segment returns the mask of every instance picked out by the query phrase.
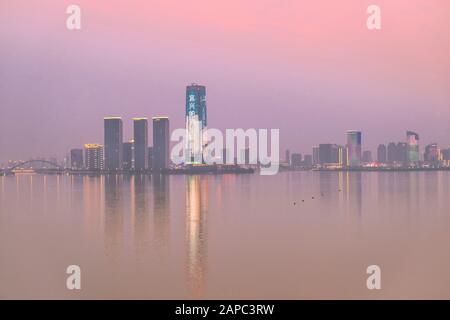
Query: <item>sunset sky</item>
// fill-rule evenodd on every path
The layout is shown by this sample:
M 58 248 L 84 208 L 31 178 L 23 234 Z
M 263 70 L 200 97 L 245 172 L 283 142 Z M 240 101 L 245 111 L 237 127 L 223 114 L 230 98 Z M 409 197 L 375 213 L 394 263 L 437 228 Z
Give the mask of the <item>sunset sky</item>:
M 85 143 L 103 143 L 103 116 L 123 116 L 126 141 L 132 137 L 132 117 L 165 115 L 170 117 L 171 130 L 183 126 L 185 85 L 195 82 L 207 86 L 208 126 L 216 128 L 279 128 L 282 152 L 288 147 L 292 152 L 311 153 L 311 147 L 320 143 L 345 143 L 345 131 L 349 129 L 363 130 L 363 148 L 374 151 L 379 143 L 404 140 L 406 130 L 417 131 L 421 137 L 421 152 L 427 143 L 437 142 L 442 146 L 450 146 L 450 0 L 347 0 L 343 1 L 259 0 L 160 0 L 156 1 L 114 0 L 0 0 L 0 162 L 10 159 L 26 159 L 37 156 L 62 158 L 72 148 L 81 147 Z M 82 14 L 82 30 L 72 32 L 66 28 L 66 7 L 71 4 L 80 5 Z M 382 30 L 370 32 L 366 27 L 366 10 L 369 4 L 380 5 L 382 12 Z

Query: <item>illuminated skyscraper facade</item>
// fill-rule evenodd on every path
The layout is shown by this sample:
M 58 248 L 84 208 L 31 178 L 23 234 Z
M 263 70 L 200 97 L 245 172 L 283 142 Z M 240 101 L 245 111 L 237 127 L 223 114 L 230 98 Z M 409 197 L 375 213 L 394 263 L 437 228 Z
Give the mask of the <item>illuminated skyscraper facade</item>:
M 186 106 L 185 110 L 186 122 L 186 146 L 185 148 L 186 164 L 199 164 L 203 162 L 203 149 L 207 139 L 206 135 L 207 123 L 206 98 L 206 87 L 195 84 L 193 84 L 186 87 Z
M 360 131 L 356 131 L 352 130 L 353 131 L 347 131 L 347 166 L 350 167 L 358 167 L 361 165 L 362 153 L 362 134 Z
M 85 165 L 86 169 L 91 170 L 103 170 L 104 168 L 104 161 L 103 146 L 99 144 L 86 144 L 84 145 L 85 151 Z
M 420 161 L 419 148 L 419 135 L 416 133 L 411 131 L 407 131 L 406 136 L 407 134 L 407 160 L 409 164 L 416 164 Z
M 122 119 L 119 117 L 105 117 L 104 120 L 104 146 L 105 168 L 107 170 L 121 170 L 123 165 L 123 128 Z

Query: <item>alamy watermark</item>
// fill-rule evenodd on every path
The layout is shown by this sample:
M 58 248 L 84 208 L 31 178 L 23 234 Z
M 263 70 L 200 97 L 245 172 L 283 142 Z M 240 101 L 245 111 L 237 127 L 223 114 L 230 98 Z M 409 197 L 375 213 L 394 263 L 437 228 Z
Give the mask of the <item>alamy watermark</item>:
M 280 160 L 279 135 L 279 129 L 270 129 L 270 138 L 268 129 L 225 129 L 225 140 L 222 131 L 213 128 L 207 129 L 201 134 L 193 135 L 189 137 L 191 145 L 202 146 L 201 151 L 193 154 L 194 159 L 190 159 L 190 155 L 186 152 L 188 143 L 187 130 L 182 127 L 173 131 L 171 137 L 171 141 L 177 144 L 172 148 L 170 157 L 172 162 L 176 165 L 181 165 L 192 161 L 196 163 L 203 163 L 209 165 L 220 164 L 255 165 L 259 165 L 261 175 L 273 175 L 278 173 Z

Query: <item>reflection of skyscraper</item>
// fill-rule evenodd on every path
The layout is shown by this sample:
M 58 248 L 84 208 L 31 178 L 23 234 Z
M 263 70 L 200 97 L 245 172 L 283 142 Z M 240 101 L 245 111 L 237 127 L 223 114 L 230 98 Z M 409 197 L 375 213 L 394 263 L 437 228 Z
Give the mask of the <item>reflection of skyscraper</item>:
M 148 168 L 148 123 L 147 118 L 133 118 L 134 128 L 134 166 L 135 170 L 144 170 Z
M 123 132 L 122 119 L 119 117 L 105 117 L 104 120 L 104 140 L 105 142 L 104 147 L 105 165 L 105 169 L 110 170 L 121 170 L 123 162 Z
M 170 177 L 167 175 L 156 175 L 152 177 L 153 197 L 153 201 L 154 235 L 154 240 L 158 245 L 158 250 L 167 246 L 170 238 L 170 184 L 169 186 Z
M 169 167 L 169 150 L 170 146 L 169 119 L 168 117 L 154 117 L 153 120 L 153 171 L 158 172 Z
M 124 225 L 123 202 L 123 177 L 119 175 L 107 175 L 101 178 L 104 179 L 104 227 L 106 239 L 106 247 L 107 255 L 111 255 L 113 256 L 117 255 L 124 241 Z
M 206 107 L 206 87 L 195 84 L 186 87 L 186 107 L 185 111 L 186 121 L 186 145 L 185 149 L 186 157 L 186 163 L 188 164 L 203 163 L 203 147 L 206 141 L 207 114 Z
M 410 164 L 414 164 L 418 163 L 420 159 L 419 150 L 419 135 L 416 133 L 411 131 L 407 131 L 406 136 L 407 134 L 407 162 Z
M 187 267 L 188 273 L 188 284 L 191 291 L 195 298 L 202 298 L 205 284 L 206 262 L 206 250 L 207 246 L 206 241 L 207 237 L 206 233 L 206 222 L 208 207 L 208 184 L 205 176 L 187 176 L 186 201 L 186 230 L 188 257 L 188 263 Z
M 347 165 L 350 167 L 358 167 L 361 165 L 362 153 L 362 133 L 359 131 L 350 130 L 352 131 L 347 131 Z
M 104 168 L 104 163 L 103 146 L 99 144 L 85 144 L 85 165 L 86 169 L 91 170 L 103 170 Z
M 149 206 L 149 195 L 148 188 L 149 176 L 143 175 L 132 175 L 130 181 L 132 204 L 132 218 L 134 230 L 134 237 L 136 245 L 136 249 L 147 249 L 145 245 L 149 243 L 150 239 L 148 239 L 150 234 L 149 229 L 150 224 L 149 217 L 150 213 Z

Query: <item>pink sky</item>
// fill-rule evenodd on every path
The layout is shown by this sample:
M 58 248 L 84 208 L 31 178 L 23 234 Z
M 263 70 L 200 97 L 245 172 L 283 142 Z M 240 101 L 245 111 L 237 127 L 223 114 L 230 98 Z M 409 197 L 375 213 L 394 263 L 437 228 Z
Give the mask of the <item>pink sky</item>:
M 194 81 L 207 86 L 209 126 L 220 128 L 279 128 L 283 150 L 287 147 L 294 151 L 310 154 L 312 145 L 330 142 L 344 144 L 346 129 L 362 129 L 364 148 L 375 150 L 376 144 L 403 140 L 406 129 L 421 133 L 421 145 L 437 141 L 443 146 L 450 145 L 450 28 L 448 21 L 450 6 L 449 0 L 372 0 L 320 1 L 254 0 L 203 1 L 47 0 L 35 1 L 1 0 L 0 5 L 0 109 L 0 161 L 37 156 L 56 156 L 61 159 L 68 150 L 88 142 L 103 142 L 102 117 L 108 115 L 118 115 L 124 117 L 125 139 L 131 138 L 131 116 L 169 115 L 172 128 L 183 126 L 185 86 Z M 82 11 L 82 31 L 67 31 L 65 23 L 68 4 L 78 4 Z M 366 27 L 366 9 L 369 4 L 378 4 L 382 11 L 382 31 L 369 31 Z

